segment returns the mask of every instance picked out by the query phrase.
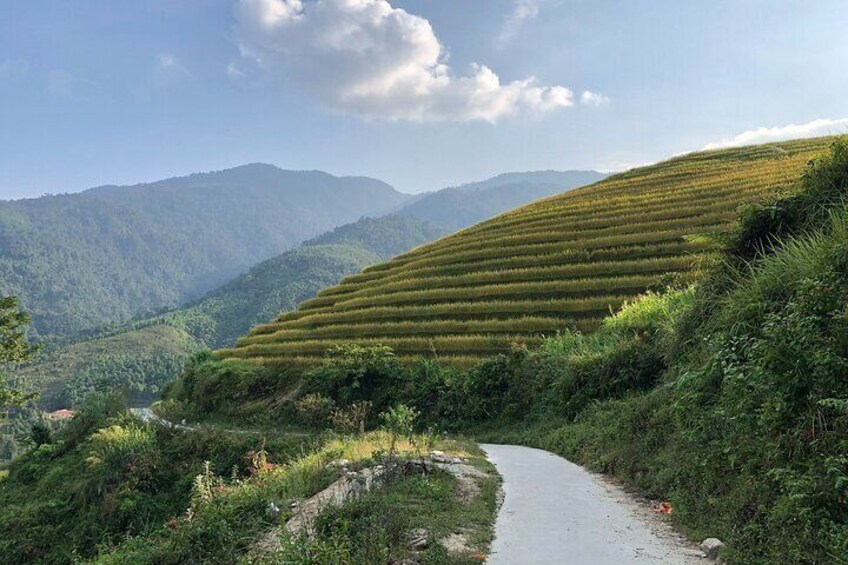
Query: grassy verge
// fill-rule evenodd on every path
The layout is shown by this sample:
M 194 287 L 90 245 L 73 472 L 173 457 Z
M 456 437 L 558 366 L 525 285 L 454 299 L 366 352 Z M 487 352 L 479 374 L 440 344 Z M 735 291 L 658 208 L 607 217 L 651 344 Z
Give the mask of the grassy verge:
M 202 474 L 196 479 L 190 506 L 185 513 L 168 521 L 167 526 L 152 535 L 135 537 L 105 551 L 94 562 L 99 564 L 150 563 L 162 564 L 191 562 L 272 564 L 277 563 L 389 563 L 416 556 L 424 563 L 479 563 L 491 539 L 498 480 L 494 474 L 478 480 L 478 495 L 465 502 L 457 494 L 457 478 L 444 471 L 399 474 L 358 497 L 352 498 L 340 506 L 328 506 L 315 517 L 312 534 L 288 534 L 281 526 L 294 515 L 292 504 L 312 496 L 340 477 L 342 471 L 334 463 L 344 459 L 351 470 L 371 467 L 380 462 L 391 441 L 387 433 L 375 432 L 363 436 L 332 439 L 318 450 L 284 465 L 269 463 L 260 452 L 256 457 L 254 470 L 249 478 L 225 478 L 210 472 Z M 464 441 L 439 441 L 434 445 L 451 456 L 466 458 L 472 464 L 491 472 L 481 452 L 471 443 Z M 400 460 L 420 458 L 421 437 L 396 442 L 395 453 Z M 459 551 L 451 552 L 439 541 L 452 534 L 463 535 L 466 545 Z M 410 533 L 425 532 L 426 546 L 417 551 L 409 546 Z M 282 509 L 278 516 L 268 508 Z

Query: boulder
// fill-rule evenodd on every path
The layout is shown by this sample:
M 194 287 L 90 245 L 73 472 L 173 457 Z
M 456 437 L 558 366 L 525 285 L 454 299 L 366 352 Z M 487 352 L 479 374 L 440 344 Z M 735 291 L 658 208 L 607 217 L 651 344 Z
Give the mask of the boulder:
M 721 550 L 724 546 L 724 543 L 720 540 L 716 538 L 707 538 L 701 543 L 700 548 L 704 553 L 707 558 L 712 559 L 717 559 L 719 555 Z

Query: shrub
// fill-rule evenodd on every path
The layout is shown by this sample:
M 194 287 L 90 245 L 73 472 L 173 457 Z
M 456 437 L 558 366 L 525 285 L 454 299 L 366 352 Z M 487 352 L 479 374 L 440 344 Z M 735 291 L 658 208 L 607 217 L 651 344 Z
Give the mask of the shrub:
M 407 369 L 399 362 L 391 349 L 383 346 L 366 347 L 344 344 L 330 349 L 326 355 L 323 366 L 308 373 L 305 380 L 305 391 L 324 395 L 332 399 L 340 406 L 349 406 L 355 403 L 366 401 L 371 402 L 374 410 L 378 412 L 386 409 L 404 396 L 409 381 Z
M 330 418 L 333 428 L 344 433 L 353 433 L 357 432 L 361 434 L 365 432 L 366 423 L 371 412 L 372 403 L 367 401 L 356 402 L 346 407 L 334 410 Z
M 335 403 L 331 398 L 317 393 L 312 393 L 305 396 L 296 402 L 296 409 L 302 421 L 311 426 L 316 427 L 326 425 L 332 414 L 334 413 Z

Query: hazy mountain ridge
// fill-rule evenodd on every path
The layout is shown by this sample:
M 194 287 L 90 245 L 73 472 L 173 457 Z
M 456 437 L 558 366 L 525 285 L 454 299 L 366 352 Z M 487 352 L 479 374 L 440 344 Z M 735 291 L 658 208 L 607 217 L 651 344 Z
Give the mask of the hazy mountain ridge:
M 538 199 L 558 194 L 605 179 L 607 175 L 594 171 L 532 171 L 501 174 L 486 180 L 443 189 L 438 191 L 426 194 L 404 205 L 398 212 L 445 226 L 448 230 L 453 231 L 466 227 L 505 211 L 509 210 Z M 481 193 L 485 193 L 485 200 L 480 199 Z
M 285 171 L 269 165 L 254 164 L 213 173 L 198 174 L 128 187 L 103 186 L 79 193 L 24 200 L 0 202 L 0 293 L 19 295 L 34 317 L 34 326 L 39 335 L 71 335 L 81 330 L 128 319 L 142 312 L 181 305 L 213 289 L 262 260 L 272 257 L 308 238 L 361 217 L 381 215 L 409 198 L 381 181 L 362 177 L 335 177 L 326 173 Z

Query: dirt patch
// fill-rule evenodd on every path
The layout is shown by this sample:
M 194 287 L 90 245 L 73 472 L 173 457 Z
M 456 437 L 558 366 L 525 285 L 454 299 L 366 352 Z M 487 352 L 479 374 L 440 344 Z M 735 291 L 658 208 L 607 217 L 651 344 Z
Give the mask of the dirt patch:
M 468 503 L 475 499 L 480 493 L 480 487 L 476 479 L 484 479 L 490 477 L 489 474 L 467 463 L 434 463 L 434 466 L 452 474 L 457 479 L 456 494 L 464 503 Z
M 474 548 L 469 545 L 468 535 L 465 533 L 452 533 L 438 540 L 438 543 L 444 547 L 450 554 L 466 554 L 474 551 Z

